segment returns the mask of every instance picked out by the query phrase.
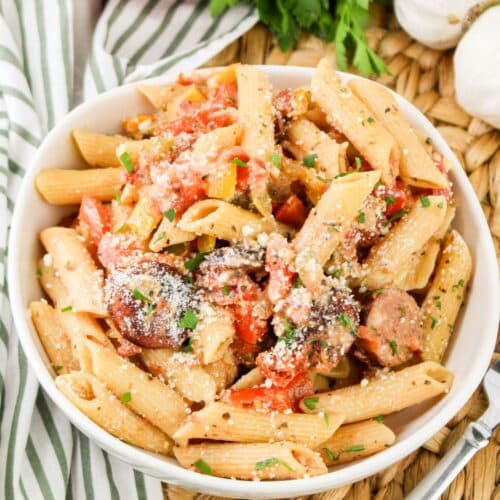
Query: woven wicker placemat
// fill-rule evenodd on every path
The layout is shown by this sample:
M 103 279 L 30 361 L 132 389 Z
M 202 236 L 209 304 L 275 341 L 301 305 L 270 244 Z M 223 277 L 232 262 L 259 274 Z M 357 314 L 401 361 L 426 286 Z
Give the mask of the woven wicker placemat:
M 460 161 L 481 203 L 493 237 L 497 254 L 500 260 L 500 132 L 479 119 L 469 115 L 457 104 L 454 95 L 453 51 L 440 51 L 427 48 L 414 40 L 400 28 L 394 16 L 386 14 L 380 5 L 374 5 L 370 27 L 365 31 L 371 47 L 384 59 L 392 74 L 382 76 L 379 81 L 392 88 L 418 107 L 440 131 Z M 429 441 L 402 461 L 363 481 L 301 499 L 318 500 L 402 500 L 432 468 L 461 435 L 470 421 L 478 418 L 486 409 L 486 399 L 482 390 L 478 389 L 456 416 Z M 208 66 L 220 66 L 238 61 L 248 64 L 276 64 L 306 66 L 315 66 L 324 55 L 334 59 L 334 46 L 311 36 L 303 36 L 294 51 L 283 54 L 265 27 L 258 25 L 209 61 Z M 500 429 L 498 429 L 490 444 L 479 452 L 458 476 L 441 498 L 448 500 L 500 500 Z M 219 497 L 198 494 L 175 486 L 164 486 L 164 495 L 170 500 L 214 500 Z M 499 351 L 493 357 L 500 358 Z

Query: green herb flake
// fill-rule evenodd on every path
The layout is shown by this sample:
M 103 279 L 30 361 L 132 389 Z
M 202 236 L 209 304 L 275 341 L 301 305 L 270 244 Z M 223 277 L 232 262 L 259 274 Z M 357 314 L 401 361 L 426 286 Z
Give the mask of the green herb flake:
M 164 217 L 170 222 L 173 222 L 175 218 L 176 213 L 175 209 L 171 208 L 163 212 Z
M 304 156 L 302 161 L 304 166 L 308 168 L 314 168 L 316 163 L 317 155 L 316 153 L 312 153 L 305 156 Z
M 334 454 L 331 450 L 327 448 L 323 448 L 322 450 L 327 457 L 330 461 L 337 461 L 339 458 L 339 456 Z
M 395 202 L 395 198 L 391 196 L 387 196 L 389 197 L 385 197 L 384 200 L 387 204 L 391 204 Z
M 121 195 L 119 191 L 115 189 L 113 191 L 113 197 L 119 206 L 120 204 L 121 206 Z
M 156 304 L 151 302 L 148 302 L 146 306 L 146 314 L 147 316 L 151 316 L 154 312 L 156 308 Z
M 349 328 L 350 332 L 353 336 L 357 336 L 356 330 L 355 329 L 352 323 L 350 318 L 344 313 L 339 313 L 338 317 L 341 323 L 344 327 Z
M 116 234 L 120 234 L 124 232 L 127 228 L 127 224 L 125 223 L 124 223 L 113 232 Z
M 228 296 L 229 294 L 229 290 L 227 286 L 225 284 L 222 288 L 222 295 L 224 296 Z
M 189 353 L 193 352 L 192 341 L 191 337 L 190 339 L 189 337 L 186 344 L 182 346 L 180 350 L 185 353 Z
M 365 450 L 365 446 L 363 445 L 354 445 L 344 451 L 347 452 L 360 452 Z
M 391 349 L 393 355 L 397 355 L 396 354 L 398 351 L 398 345 L 396 341 L 391 339 L 392 340 L 388 340 L 388 343 Z
M 329 415 L 326 413 L 324 413 L 323 418 L 324 421 L 326 426 L 328 427 L 329 423 Z
M 281 169 L 281 158 L 278 152 L 273 152 L 271 156 L 271 161 L 274 166 L 278 169 Z
M 406 211 L 402 209 L 401 209 L 388 219 L 385 225 L 387 226 L 388 225 L 396 221 L 402 217 L 406 214 Z
M 313 397 L 307 397 L 303 399 L 304 406 L 310 410 L 315 410 L 319 401 L 319 397 L 315 396 L 311 396 Z
M 362 224 L 365 223 L 366 217 L 365 218 L 365 214 L 366 213 L 362 212 L 358 215 L 358 220 L 357 218 L 358 223 Z
M 330 182 L 330 180 L 322 176 L 318 175 L 317 174 L 317 179 L 321 182 L 326 183 Z M 339 177 L 340 175 L 340 173 L 337 177 L 336 175 L 335 178 Z
M 421 197 L 420 198 L 421 206 L 425 208 L 428 208 L 430 205 L 431 204 L 429 198 L 427 196 L 423 196 Z
M 61 307 L 61 312 L 63 312 L 63 313 L 72 311 L 72 307 L 73 306 L 70 305 L 66 306 L 62 308 Z
M 54 369 L 56 372 L 60 372 L 64 367 L 61 365 L 56 365 L 55 367 L 54 365 Z
M 281 465 L 288 469 L 289 471 L 294 472 L 294 469 L 288 464 L 284 461 L 278 458 L 273 457 L 256 463 L 255 468 L 256 471 L 260 471 L 268 467 L 279 465 Z
M 121 399 L 124 404 L 126 404 L 130 402 L 132 398 L 131 393 L 129 392 L 125 392 L 124 394 L 123 392 Z
M 122 165 L 127 171 L 130 174 L 134 172 L 135 168 L 134 164 L 128 152 L 124 151 L 119 157 L 120 162 Z
M 279 340 L 284 342 L 287 346 L 291 345 L 295 339 L 296 334 L 296 330 L 291 324 L 288 319 L 289 318 L 285 318 L 284 323 L 284 334 Z
M 335 269 L 332 274 L 330 275 L 337 279 L 341 279 L 340 278 L 342 274 L 342 270 L 340 269 Z
M 133 297 L 137 299 L 147 303 L 151 303 L 152 302 L 150 298 L 149 298 L 140 291 L 139 289 L 135 288 L 132 293 Z
M 199 459 L 194 462 L 194 464 L 195 468 L 200 472 L 207 475 L 213 475 L 213 471 L 211 467 L 203 460 Z
M 380 415 L 375 418 L 375 419 L 378 423 L 383 424 L 384 422 L 384 416 L 382 415 Z
M 245 162 L 240 159 L 241 158 L 236 157 L 231 160 L 231 163 L 239 167 L 248 169 L 249 167 L 249 165 Z
M 432 297 L 432 298 L 434 301 L 435 305 L 437 309 L 441 310 L 442 306 L 441 300 L 441 296 L 437 295 L 435 296 Z
M 36 276 L 40 278 L 41 277 L 43 276 L 43 273 L 41 269 L 39 268 L 37 268 L 36 271 Z
M 184 243 L 181 243 L 177 244 L 171 245 L 165 248 L 165 252 L 166 251 L 175 255 L 181 255 L 185 252 L 186 248 L 186 247 Z
M 441 209 L 445 208 L 444 207 L 444 206 L 443 202 L 441 202 L 437 204 L 437 207 Z
M 432 316 L 430 316 L 431 320 L 431 329 L 433 329 L 438 325 L 439 321 L 439 320 Z
M 188 329 L 192 330 L 196 328 L 198 322 L 198 318 L 194 312 L 192 310 L 188 309 L 183 315 L 179 322 L 179 327 L 184 329 Z
M 374 118 L 370 116 L 370 117 L 367 118 L 367 122 L 370 123 L 376 122 L 375 121 L 375 119 Z
M 355 172 L 359 172 L 360 171 L 362 166 L 362 162 L 360 158 L 356 156 L 355 159 Z
M 190 271 L 194 271 L 198 268 L 201 263 L 205 258 L 207 254 L 207 252 L 198 252 L 194 257 L 188 260 L 184 263 L 184 266 Z
M 154 242 L 155 243 L 157 243 L 164 239 L 166 237 L 166 233 L 165 231 L 161 231 L 156 238 Z

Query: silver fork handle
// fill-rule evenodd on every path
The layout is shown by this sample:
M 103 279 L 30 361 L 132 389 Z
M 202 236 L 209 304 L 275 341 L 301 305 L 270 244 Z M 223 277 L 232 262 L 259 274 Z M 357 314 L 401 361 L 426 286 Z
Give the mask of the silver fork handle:
M 464 434 L 457 442 L 445 455 L 436 466 L 417 486 L 406 498 L 409 500 L 437 500 L 458 474 L 475 454 L 480 449 L 487 445 L 491 437 L 492 431 L 483 423 L 479 421 L 470 423 Z

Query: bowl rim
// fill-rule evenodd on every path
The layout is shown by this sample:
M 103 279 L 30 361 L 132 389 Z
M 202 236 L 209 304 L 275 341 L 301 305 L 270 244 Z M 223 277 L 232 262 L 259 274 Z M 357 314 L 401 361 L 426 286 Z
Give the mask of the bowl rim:
M 457 413 L 480 383 L 489 363 L 495 344 L 498 321 L 497 307 L 484 308 L 488 333 L 486 341 L 479 347 L 477 357 L 481 362 L 456 391 L 453 399 L 444 398 L 437 403 L 441 408 L 436 416 L 416 432 L 382 451 L 324 475 L 300 479 L 273 481 L 252 481 L 236 480 L 205 475 L 182 468 L 135 446 L 122 442 L 91 421 L 57 389 L 53 377 L 39 353 L 29 326 L 26 311 L 27 305 L 22 302 L 18 270 L 21 263 L 16 258 L 18 248 L 22 243 L 22 226 L 25 201 L 36 193 L 34 186 L 35 175 L 40 169 L 45 149 L 58 141 L 58 137 L 67 131 L 66 123 L 81 116 L 113 97 L 125 97 L 136 90 L 136 84 L 168 84 L 175 79 L 177 72 L 120 86 L 107 91 L 77 106 L 54 127 L 40 144 L 20 187 L 14 211 L 9 241 L 8 266 L 9 297 L 17 335 L 28 360 L 40 384 L 54 402 L 64 413 L 73 425 L 111 454 L 148 474 L 173 484 L 177 484 L 187 488 L 236 497 L 277 498 L 315 493 L 358 481 L 376 473 L 403 458 L 419 447 L 440 429 Z M 481 232 L 489 235 L 480 256 L 496 267 L 497 261 L 488 225 L 474 191 L 457 159 L 438 131 L 416 107 L 401 96 L 392 91 L 405 114 L 410 113 L 431 137 L 435 146 L 451 163 L 455 180 L 463 190 Z M 263 65 L 258 66 L 271 77 L 277 73 L 283 73 L 291 77 L 310 79 L 313 69 L 294 66 Z M 492 280 L 492 288 L 488 290 L 489 300 L 484 302 L 495 306 L 500 303 L 498 280 Z M 344 80 L 360 77 L 339 71 Z M 196 70 L 199 74 L 210 74 L 215 68 Z

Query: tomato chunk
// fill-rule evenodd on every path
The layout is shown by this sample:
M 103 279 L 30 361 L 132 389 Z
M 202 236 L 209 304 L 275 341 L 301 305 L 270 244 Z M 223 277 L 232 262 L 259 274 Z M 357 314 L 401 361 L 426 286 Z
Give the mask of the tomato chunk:
M 293 194 L 280 206 L 275 210 L 275 217 L 278 221 L 296 228 L 299 229 L 304 223 L 307 217 L 307 210 L 300 198 Z
M 250 301 L 243 301 L 232 306 L 234 317 L 235 332 L 237 337 L 249 344 L 255 345 L 268 330 L 267 321 L 255 315 L 253 310 L 255 303 Z
M 313 385 L 309 377 L 304 374 L 300 374 L 290 381 L 288 385 L 282 388 L 276 387 L 257 387 L 230 391 L 229 396 L 230 402 L 236 406 L 249 407 L 260 409 L 265 408 L 270 410 L 283 411 L 291 408 L 298 412 L 298 402 L 305 397 L 314 393 Z
M 106 206 L 99 200 L 93 197 L 87 196 L 83 196 L 79 212 L 79 222 L 84 232 L 87 234 L 90 247 L 94 254 L 104 234 L 110 230 L 111 223 L 110 214 Z
M 388 218 L 393 216 L 405 207 L 409 201 L 409 194 L 405 186 L 401 181 L 397 181 L 395 185 L 391 186 L 380 186 L 376 188 L 373 194 L 377 197 L 385 200 L 387 204 L 385 214 Z

